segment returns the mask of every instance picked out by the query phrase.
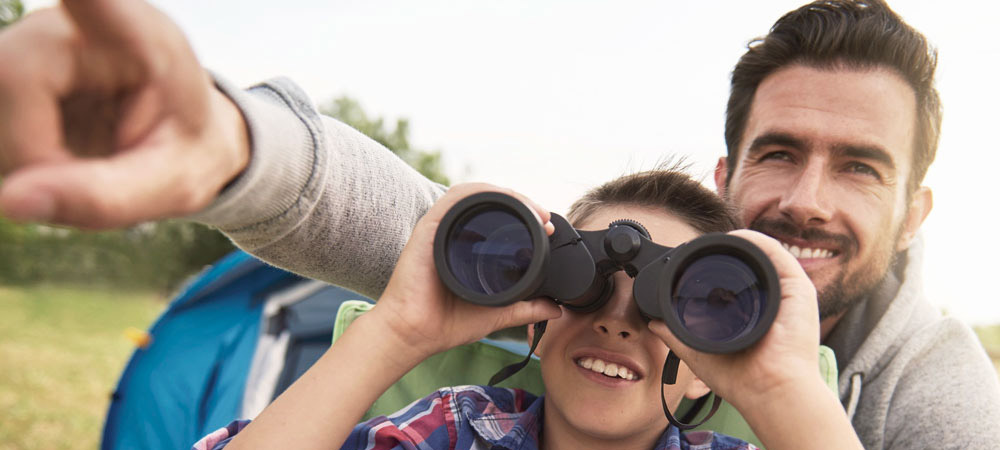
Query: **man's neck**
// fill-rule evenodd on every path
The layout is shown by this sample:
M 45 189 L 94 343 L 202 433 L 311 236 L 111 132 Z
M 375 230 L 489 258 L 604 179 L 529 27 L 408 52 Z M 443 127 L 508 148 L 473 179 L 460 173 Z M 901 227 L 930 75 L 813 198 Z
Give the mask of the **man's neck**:
M 846 310 L 832 317 L 828 317 L 824 319 L 822 319 L 820 324 L 821 342 L 826 340 L 826 339 L 830 333 L 835 327 L 839 321 L 843 318 L 847 311 Z

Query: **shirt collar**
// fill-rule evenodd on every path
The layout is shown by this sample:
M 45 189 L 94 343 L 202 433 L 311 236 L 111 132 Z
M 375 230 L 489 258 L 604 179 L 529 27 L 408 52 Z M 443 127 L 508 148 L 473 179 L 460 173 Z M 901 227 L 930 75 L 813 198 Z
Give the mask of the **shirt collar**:
M 522 412 L 517 413 L 495 412 L 469 412 L 466 417 L 471 427 L 479 438 L 489 443 L 495 448 L 510 450 L 522 450 L 539 449 L 539 431 L 542 425 L 544 396 L 539 396 Z M 679 429 L 671 425 L 666 428 L 653 450 L 679 450 L 686 447 L 702 449 L 717 448 L 715 434 L 710 431 L 690 431 L 682 436 Z
M 510 450 L 525 449 L 537 449 L 539 445 L 539 431 L 543 410 L 544 396 L 539 396 L 522 412 L 513 413 L 499 412 L 469 412 L 467 418 L 471 427 L 478 437 L 496 447 Z

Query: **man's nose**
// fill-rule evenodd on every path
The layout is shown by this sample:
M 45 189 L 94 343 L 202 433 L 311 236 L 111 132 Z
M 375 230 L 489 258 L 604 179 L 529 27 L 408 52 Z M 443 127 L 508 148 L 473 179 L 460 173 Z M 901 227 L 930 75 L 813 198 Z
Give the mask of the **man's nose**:
M 641 330 L 646 325 L 639 312 L 638 307 L 632 298 L 632 281 L 623 272 L 619 272 L 614 275 L 615 279 L 615 286 L 611 296 L 606 304 L 596 312 L 593 324 L 596 333 L 609 337 L 630 340 L 637 339 Z
M 811 160 L 797 175 L 787 190 L 782 195 L 779 205 L 780 212 L 795 223 L 802 226 L 823 224 L 831 220 L 833 212 L 829 198 L 827 175 L 824 162 L 817 160 Z

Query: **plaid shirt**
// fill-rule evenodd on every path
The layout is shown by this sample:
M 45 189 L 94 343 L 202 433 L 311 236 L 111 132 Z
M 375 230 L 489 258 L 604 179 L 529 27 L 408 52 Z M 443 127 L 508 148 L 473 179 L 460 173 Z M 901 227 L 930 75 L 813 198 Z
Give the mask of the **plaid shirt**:
M 538 438 L 541 427 L 543 399 L 522 390 L 480 386 L 462 386 L 441 389 L 392 415 L 377 417 L 356 426 L 341 449 L 381 450 L 386 449 L 428 450 L 447 449 L 485 449 L 530 450 L 539 448 Z M 754 446 L 737 439 L 707 431 L 690 432 L 682 434 L 671 425 L 663 434 L 653 450 L 753 450 Z M 249 420 L 235 421 L 205 437 L 193 446 L 193 450 L 219 450 L 249 423 Z

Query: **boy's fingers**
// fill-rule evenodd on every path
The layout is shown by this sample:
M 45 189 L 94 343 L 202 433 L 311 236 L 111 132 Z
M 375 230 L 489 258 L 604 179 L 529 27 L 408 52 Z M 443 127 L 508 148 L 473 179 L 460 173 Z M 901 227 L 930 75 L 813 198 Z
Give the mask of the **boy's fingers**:
M 696 353 L 677 338 L 673 334 L 665 324 L 665 323 L 660 320 L 651 320 L 648 324 L 649 330 L 663 341 L 671 351 L 675 352 L 682 359 L 686 361 L 688 357 Z
M 753 230 L 742 229 L 730 232 L 729 234 L 740 237 L 749 241 L 761 249 L 774 265 L 777 271 L 779 278 L 800 277 L 807 277 L 801 266 L 795 258 L 788 251 L 783 248 L 779 242 L 769 236 Z
M 441 206 L 440 214 L 443 216 L 446 211 L 457 202 L 471 195 L 482 192 L 497 192 L 512 196 L 526 205 L 537 214 L 540 222 L 544 225 L 547 232 L 554 231 L 554 227 L 550 226 L 551 214 L 549 211 L 518 192 L 508 189 L 485 183 L 463 183 L 451 187 L 448 192 L 450 199 L 446 202 L 438 202 Z
M 816 299 L 815 287 L 796 258 L 783 248 L 779 242 L 768 236 L 752 230 L 737 230 L 730 233 L 750 241 L 760 248 L 772 262 L 779 277 L 782 294 L 782 299 L 796 298 L 810 299 L 811 301 L 803 302 L 795 301 L 796 309 L 802 308 L 806 310 L 803 315 L 818 314 L 818 306 Z M 779 308 L 779 316 L 788 312 L 787 308 Z
M 540 298 L 528 301 L 521 301 L 507 307 L 506 313 L 501 315 L 501 323 L 498 324 L 498 329 L 506 328 L 534 323 L 546 320 L 552 320 L 560 317 L 562 313 L 562 309 L 549 299 Z

